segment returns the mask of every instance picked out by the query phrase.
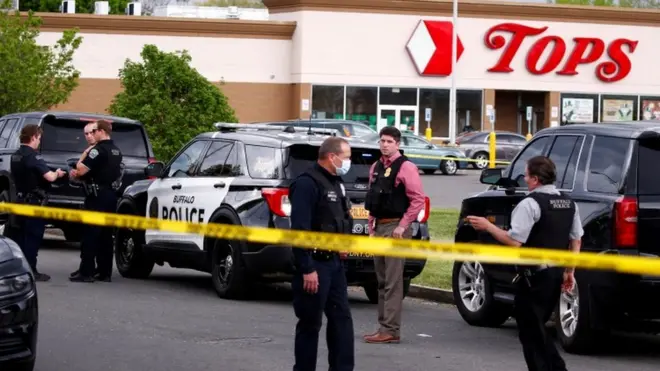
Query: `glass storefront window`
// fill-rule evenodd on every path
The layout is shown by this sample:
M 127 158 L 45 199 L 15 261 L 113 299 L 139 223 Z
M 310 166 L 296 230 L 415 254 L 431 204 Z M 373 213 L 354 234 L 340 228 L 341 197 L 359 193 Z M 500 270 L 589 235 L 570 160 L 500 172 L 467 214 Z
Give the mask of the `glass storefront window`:
M 417 105 L 417 89 L 415 88 L 384 87 L 380 87 L 380 91 L 379 104 L 384 105 Z
M 639 96 L 640 106 L 640 113 L 638 119 L 646 121 L 653 120 L 660 120 L 660 96 Z
M 599 96 L 596 94 L 585 94 L 563 93 L 560 96 L 560 116 L 561 120 L 560 125 L 565 125 L 587 123 L 593 123 L 598 121 L 599 114 L 598 110 L 599 104 Z
M 483 90 L 458 90 L 456 95 L 457 117 L 456 122 L 457 126 L 456 131 L 457 135 L 462 132 L 469 131 L 480 131 L 482 127 L 482 122 Z
M 312 88 L 312 118 L 327 119 L 344 119 L 344 86 L 332 86 L 314 85 Z
M 420 118 L 419 127 L 419 132 L 422 136 L 427 126 L 427 122 L 424 120 L 426 108 L 431 108 L 432 112 L 431 127 L 433 137 L 449 137 L 449 108 L 450 90 L 444 89 L 420 89 L 420 102 L 418 112 Z M 457 111 L 456 122 L 456 135 L 462 132 L 471 130 L 478 131 L 482 128 L 482 90 L 458 90 L 456 96 L 457 97 L 456 104 Z
M 378 87 L 373 87 L 346 86 L 346 119 L 350 120 L 361 121 L 368 125 L 375 130 L 377 126 L 378 92 Z
M 638 96 L 613 95 L 601 95 L 600 100 L 600 122 L 607 122 L 630 121 L 637 120 L 638 106 Z

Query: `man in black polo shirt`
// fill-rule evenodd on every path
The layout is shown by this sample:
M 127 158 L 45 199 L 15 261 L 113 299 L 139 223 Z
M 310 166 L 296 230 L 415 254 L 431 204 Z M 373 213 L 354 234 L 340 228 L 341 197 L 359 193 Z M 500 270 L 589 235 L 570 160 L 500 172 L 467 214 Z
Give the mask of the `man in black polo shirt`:
M 327 318 L 327 345 L 329 353 L 329 369 L 335 371 L 352 371 L 354 367 L 354 347 L 353 324 L 347 296 L 347 282 L 343 266 L 338 253 L 319 250 L 311 250 L 293 247 L 296 271 L 292 282 L 294 311 L 298 319 L 295 338 L 295 360 L 294 371 L 316 371 L 319 332 L 322 325 L 322 318 L 324 311 Z M 340 137 L 330 137 L 321 144 L 318 156 L 318 162 L 296 179 L 290 188 L 291 222 L 291 229 L 334 233 L 351 234 L 352 222 L 349 203 L 341 177 L 349 171 L 351 163 L 351 150 L 347 141 Z

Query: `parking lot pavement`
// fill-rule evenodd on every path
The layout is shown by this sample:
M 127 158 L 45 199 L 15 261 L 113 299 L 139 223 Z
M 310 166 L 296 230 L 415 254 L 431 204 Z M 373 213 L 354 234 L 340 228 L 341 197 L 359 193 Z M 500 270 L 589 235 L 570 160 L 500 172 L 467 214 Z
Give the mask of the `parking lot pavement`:
M 48 241 L 40 253 L 39 269 L 54 276 L 51 282 L 39 283 L 40 319 L 37 371 L 140 370 L 178 371 L 182 370 L 275 371 L 292 369 L 295 318 L 291 306 L 291 294 L 286 286 L 268 286 L 256 292 L 253 299 L 246 301 L 230 301 L 217 298 L 211 286 L 209 276 L 191 271 L 158 267 L 149 280 L 126 280 L 115 274 L 113 283 L 70 283 L 66 276 L 77 267 L 79 255 L 77 246 Z M 360 342 L 361 335 L 372 330 L 376 317 L 375 306 L 367 303 L 361 291 L 351 289 L 352 306 L 355 328 L 357 370 L 418 370 L 469 371 L 473 370 L 504 371 L 525 369 L 514 326 L 510 324 L 500 329 L 475 328 L 467 326 L 451 306 L 406 299 L 402 330 L 403 342 L 397 345 L 371 345 Z M 660 366 L 660 340 L 647 337 L 626 337 L 614 341 L 616 348 L 599 357 L 567 356 L 569 370 L 626 371 L 658 370 Z M 324 327 L 320 337 L 318 370 L 328 369 Z
M 422 180 L 425 193 L 431 198 L 431 208 L 449 208 L 460 209 L 462 200 L 467 197 L 485 190 L 487 186 L 479 182 L 481 171 L 469 169 L 471 170 L 461 170 L 455 175 L 450 176 L 442 175 L 439 171 L 432 175 L 421 175 Z

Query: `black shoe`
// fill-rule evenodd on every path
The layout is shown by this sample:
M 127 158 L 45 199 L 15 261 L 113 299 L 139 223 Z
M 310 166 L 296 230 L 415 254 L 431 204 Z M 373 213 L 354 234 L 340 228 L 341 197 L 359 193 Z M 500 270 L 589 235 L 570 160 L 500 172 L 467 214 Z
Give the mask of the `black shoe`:
M 98 281 L 106 282 L 110 282 L 112 281 L 111 276 L 108 275 L 108 276 L 97 273 L 94 277 L 95 280 Z
M 37 273 L 34 274 L 35 278 L 36 281 L 45 282 L 50 281 L 51 277 L 49 275 L 37 272 Z
M 88 283 L 95 282 L 94 278 L 89 276 L 84 276 L 79 273 L 77 275 L 70 277 L 69 278 L 70 281 L 75 282 L 83 282 Z
M 75 270 L 77 271 L 72 272 L 69 277 L 73 277 L 79 275 L 80 271 L 79 270 Z

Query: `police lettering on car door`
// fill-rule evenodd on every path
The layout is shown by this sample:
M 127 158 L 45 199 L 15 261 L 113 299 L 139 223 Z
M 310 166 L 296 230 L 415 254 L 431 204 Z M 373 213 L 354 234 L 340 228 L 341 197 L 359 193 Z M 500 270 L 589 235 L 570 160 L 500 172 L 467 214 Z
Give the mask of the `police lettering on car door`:
M 161 213 L 160 218 L 178 221 L 183 221 L 195 223 L 203 223 L 205 210 L 194 206 L 195 202 L 195 196 L 179 195 L 173 195 L 172 207 L 164 206 L 161 209 Z

